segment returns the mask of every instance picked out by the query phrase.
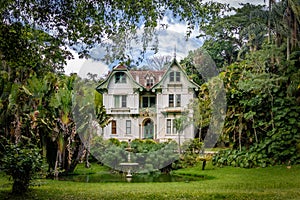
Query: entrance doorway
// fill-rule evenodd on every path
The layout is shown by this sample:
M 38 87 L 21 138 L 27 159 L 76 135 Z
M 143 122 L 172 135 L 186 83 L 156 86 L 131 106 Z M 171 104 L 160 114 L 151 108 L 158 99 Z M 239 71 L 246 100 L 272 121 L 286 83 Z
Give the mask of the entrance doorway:
M 144 120 L 143 127 L 143 131 L 144 129 L 143 134 L 144 132 L 143 137 L 143 138 L 148 139 L 155 139 L 153 138 L 154 134 L 154 122 L 149 118 L 148 118 Z

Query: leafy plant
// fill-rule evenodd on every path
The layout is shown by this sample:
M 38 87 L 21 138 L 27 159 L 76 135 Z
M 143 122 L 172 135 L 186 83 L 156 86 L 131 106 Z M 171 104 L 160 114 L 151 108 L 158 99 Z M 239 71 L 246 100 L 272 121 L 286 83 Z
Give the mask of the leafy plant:
M 13 183 L 12 192 L 16 194 L 21 194 L 27 192 L 29 187 L 30 182 L 36 173 L 41 170 L 42 163 L 42 159 L 39 148 L 31 142 L 29 138 L 23 138 L 20 142 L 16 144 L 9 141 L 2 137 L 1 138 L 1 143 L 3 150 L 1 153 L 1 157 L 0 166 L 3 171 L 13 179 Z

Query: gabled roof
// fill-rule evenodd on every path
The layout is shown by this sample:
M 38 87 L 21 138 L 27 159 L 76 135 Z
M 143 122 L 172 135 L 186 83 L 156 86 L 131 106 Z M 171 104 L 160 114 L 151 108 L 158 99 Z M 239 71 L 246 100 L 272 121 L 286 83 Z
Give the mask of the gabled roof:
M 120 64 L 116 66 L 112 69 L 114 70 L 118 70 L 123 71 L 121 70 L 126 70 L 129 68 L 127 66 L 123 64 Z
M 174 58 L 168 68 L 165 72 L 163 76 L 160 81 L 155 84 L 152 88 L 155 89 L 157 89 L 161 87 L 162 82 L 166 79 L 168 75 L 171 70 L 171 67 L 175 65 L 176 65 L 185 77 L 191 84 L 190 87 L 196 89 L 200 88 L 201 87 L 187 76 L 187 75 L 181 66 L 176 59 L 177 58 Z
M 112 72 L 108 74 L 108 76 L 100 85 L 96 87 L 97 92 L 107 91 L 108 84 L 115 73 L 122 71 L 123 72 L 127 75 L 132 82 L 135 89 L 145 90 L 156 89 L 160 88 L 161 86 L 162 81 L 166 79 L 170 71 L 172 66 L 176 65 L 180 70 L 182 73 L 190 83 L 189 87 L 196 89 L 198 89 L 200 86 L 191 80 L 180 65 L 175 58 L 173 60 L 167 69 L 167 70 L 154 71 L 150 70 L 128 70 L 128 67 L 122 64 L 118 65 L 117 66 L 113 68 Z M 154 82 L 153 86 L 147 86 L 147 83 L 146 76 L 153 77 Z
M 141 70 L 131 70 L 129 71 L 132 76 L 140 85 L 144 86 L 144 87 L 149 90 L 154 86 L 147 86 L 147 81 L 146 79 L 148 75 L 150 79 L 152 77 L 153 77 L 154 85 L 159 82 L 163 75 L 164 75 L 165 71 L 159 71 Z
M 121 71 L 125 73 L 129 78 L 132 82 L 135 89 L 143 89 L 144 87 L 137 82 L 135 80 L 129 72 L 128 67 L 122 64 L 119 65 L 113 68 L 113 71 L 109 73 L 107 78 L 98 86 L 96 88 L 97 91 L 101 93 L 101 92 L 106 91 L 107 91 L 109 82 L 113 78 L 114 74 Z

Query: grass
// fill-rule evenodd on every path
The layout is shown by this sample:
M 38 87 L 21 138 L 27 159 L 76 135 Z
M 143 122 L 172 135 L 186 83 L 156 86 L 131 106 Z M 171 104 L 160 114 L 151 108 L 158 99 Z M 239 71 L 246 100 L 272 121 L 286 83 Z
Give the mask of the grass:
M 200 170 L 202 166 L 174 171 L 175 174 L 195 176 L 204 176 L 208 179 L 192 182 L 149 183 L 83 183 L 42 179 L 33 181 L 36 185 L 31 187 L 30 192 L 24 196 L 14 196 L 10 194 L 12 184 L 5 175 L 0 177 L 0 199 L 202 199 L 281 199 L 300 199 L 300 165 L 292 166 L 290 169 L 285 166 L 278 166 L 265 168 L 247 169 L 229 167 L 221 168 L 213 167 L 209 162 L 205 171 Z M 84 174 L 91 174 L 104 169 L 93 164 L 91 169 L 86 169 L 81 165 L 76 169 L 75 173 Z

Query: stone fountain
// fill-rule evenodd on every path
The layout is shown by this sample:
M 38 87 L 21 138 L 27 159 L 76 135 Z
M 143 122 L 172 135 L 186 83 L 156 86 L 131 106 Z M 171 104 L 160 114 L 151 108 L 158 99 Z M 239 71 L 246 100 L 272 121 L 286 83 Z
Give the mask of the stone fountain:
M 131 170 L 135 167 L 139 165 L 139 163 L 131 162 L 131 153 L 133 149 L 132 147 L 131 149 L 130 143 L 130 139 L 128 143 L 130 145 L 126 148 L 125 149 L 128 153 L 127 162 L 124 162 L 119 164 L 122 168 L 123 169 L 126 171 L 127 171 L 126 178 L 132 178 Z

